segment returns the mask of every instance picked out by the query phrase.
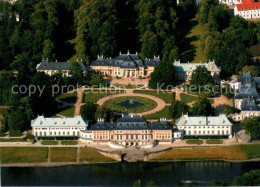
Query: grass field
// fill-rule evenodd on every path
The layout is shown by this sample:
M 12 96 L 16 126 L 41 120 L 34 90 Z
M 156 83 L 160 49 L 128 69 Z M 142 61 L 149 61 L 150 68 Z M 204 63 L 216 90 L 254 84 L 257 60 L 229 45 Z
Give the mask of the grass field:
M 61 141 L 61 144 L 64 145 L 77 145 L 78 143 L 78 141 Z
M 155 113 L 143 116 L 144 118 L 149 119 L 159 119 L 163 117 L 168 119 L 173 117 L 170 116 L 169 109 L 170 106 L 166 106 L 164 109 Z
M 195 140 L 191 139 L 190 140 L 186 140 L 186 144 L 199 144 L 197 145 L 203 144 L 203 141 L 202 140 L 198 140 L 194 139 Z
M 154 101 L 150 99 L 142 97 L 130 97 L 127 96 L 123 97 L 119 97 L 113 98 L 109 100 L 106 101 L 103 105 L 108 107 L 112 110 L 118 112 L 125 112 L 130 113 L 134 111 L 135 113 L 139 113 L 149 111 L 153 109 L 157 106 L 157 103 Z M 127 108 L 120 106 L 121 101 L 122 102 L 128 101 L 131 100 L 141 103 L 140 104 L 140 106 L 133 108 Z
M 106 96 L 111 95 L 118 94 L 122 94 L 126 92 L 123 89 L 122 91 L 118 90 L 100 90 L 102 91 L 98 90 L 95 90 L 92 92 L 89 91 L 84 94 L 85 96 L 83 100 L 83 102 L 95 102 L 99 99 Z
M 28 141 L 22 138 L 12 138 L 8 139 L 0 138 L 0 142 L 26 142 Z
M 77 92 L 76 91 L 72 93 L 67 93 L 59 96 L 55 98 L 58 100 L 69 103 L 76 103 L 77 99 Z
M 75 147 L 65 147 L 67 148 L 61 147 L 51 147 L 50 150 L 50 156 L 51 162 L 75 162 L 76 160 L 77 148 Z
M 80 150 L 80 162 L 84 162 L 82 161 L 89 162 L 111 162 L 115 161 L 115 160 L 104 156 L 95 150 L 90 148 L 85 148 L 81 147 Z
M 155 158 L 154 160 L 197 160 L 216 159 L 237 160 L 243 160 L 255 158 L 260 158 L 260 144 L 256 144 L 258 145 L 236 145 L 232 146 L 210 147 L 199 147 L 195 148 L 191 147 L 181 148 L 175 148 Z
M 45 140 L 47 141 L 42 141 L 41 144 L 44 145 L 58 145 L 58 141 L 49 141 Z
M 60 109 L 59 115 L 60 114 L 67 117 L 74 117 L 75 109 L 74 105 L 73 107 L 69 107 L 61 108 Z
M 161 92 L 154 91 L 138 90 L 134 90 L 134 93 L 142 94 L 146 94 L 151 95 L 158 97 L 162 99 L 167 103 L 172 103 L 173 101 L 173 97 L 172 92 L 165 92 L 159 91 Z
M 216 139 L 210 139 L 205 141 L 207 142 L 205 143 L 210 144 L 221 144 L 224 142 L 222 140 Z
M 180 94 L 181 100 L 182 102 L 186 103 L 186 104 L 194 101 L 198 101 L 199 97 L 194 96 L 183 93 Z M 209 99 L 210 103 L 213 104 L 214 102 L 214 100 L 213 99 Z
M 0 147 L 0 152 L 1 156 L 0 157 L 1 163 L 7 164 L 8 163 L 28 163 L 43 162 L 47 162 L 48 152 L 48 148 L 44 147 Z

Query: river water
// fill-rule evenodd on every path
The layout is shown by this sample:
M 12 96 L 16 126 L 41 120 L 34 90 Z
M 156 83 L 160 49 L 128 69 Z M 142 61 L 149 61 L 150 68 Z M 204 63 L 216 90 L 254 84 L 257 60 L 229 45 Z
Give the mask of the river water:
M 194 161 L 190 162 L 182 161 L 180 162 L 157 162 L 151 163 L 147 162 L 143 163 L 124 163 L 102 164 L 80 165 L 76 165 L 57 167 L 15 167 L 1 168 L 1 184 L 7 186 L 11 185 L 14 186 L 20 185 L 27 186 L 44 186 L 48 185 L 57 186 L 73 186 L 77 185 L 86 186 L 132 186 L 134 182 L 139 179 L 144 184 L 152 180 L 156 185 L 163 186 L 171 186 L 182 180 L 190 180 L 199 182 L 202 185 L 206 185 L 207 181 L 213 179 L 219 179 L 231 182 L 235 176 L 240 175 L 253 169 L 260 169 L 260 162 L 249 162 L 237 163 L 217 161 Z

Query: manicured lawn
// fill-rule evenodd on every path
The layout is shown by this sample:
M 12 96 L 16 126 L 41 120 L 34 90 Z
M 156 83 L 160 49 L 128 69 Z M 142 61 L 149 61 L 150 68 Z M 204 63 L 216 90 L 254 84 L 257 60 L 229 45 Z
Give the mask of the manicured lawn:
M 64 145 L 77 145 L 78 143 L 78 141 L 62 141 L 61 144 Z
M 210 139 L 205 141 L 207 142 L 205 143 L 210 144 L 221 144 L 224 142 L 222 140 L 216 139 Z
M 157 92 L 158 91 L 154 91 L 138 90 L 134 90 L 134 93 L 142 94 L 146 94 L 151 95 L 158 97 L 162 99 L 167 103 L 172 103 L 173 101 L 173 96 L 172 92 L 168 92 L 164 91 L 166 92 L 161 91 Z
M 134 111 L 136 113 L 149 111 L 153 109 L 157 106 L 157 103 L 154 101 L 150 99 L 142 97 L 132 97 L 124 96 L 126 97 L 121 97 L 113 98 L 109 100 L 106 101 L 103 105 L 108 107 L 114 111 L 119 112 L 126 112 L 130 113 Z M 126 108 L 120 105 L 121 102 L 127 102 L 129 101 L 132 100 L 135 102 L 139 102 L 140 104 L 140 106 L 139 107 L 131 108 Z
M 58 100 L 60 100 L 64 102 L 71 103 L 76 103 L 77 99 L 77 92 L 76 91 L 72 93 L 67 93 L 59 96 L 55 98 Z
M 118 84 L 113 84 L 114 87 L 126 89 L 130 89 L 139 88 L 145 86 L 143 84 L 139 85 L 132 85 L 128 84 L 130 85 Z
M 243 160 L 255 158 L 260 158 L 260 144 L 256 144 L 252 145 L 235 145 L 231 146 L 209 147 L 199 147 L 195 148 L 191 147 L 181 148 L 175 148 L 155 158 L 154 160 L 196 160 L 217 159 L 238 160 Z
M 197 140 L 189 139 L 191 140 L 186 140 L 186 143 L 189 144 L 200 144 L 198 145 L 203 144 L 203 141 L 201 140 Z
M 47 141 L 42 141 L 41 144 L 44 145 L 58 145 L 58 141 L 49 141 L 45 140 Z
M 149 119 L 159 119 L 163 117 L 168 119 L 173 117 L 170 116 L 169 109 L 170 106 L 166 106 L 164 109 L 155 113 L 143 116 L 144 118 Z
M 26 142 L 28 141 L 22 138 L 12 138 L 8 139 L 0 138 L 0 142 Z
M 51 147 L 50 150 L 51 153 L 50 154 L 51 162 L 75 162 L 76 160 L 77 148 L 75 147 L 65 147 L 67 148 L 59 147 L 60 148 L 56 147 Z
M 48 152 L 48 148 L 44 147 L 0 147 L 0 152 L 1 156 L 0 157 L 1 163 L 7 164 L 5 163 L 30 163 L 43 162 L 47 162 Z
M 75 109 L 74 105 L 73 107 L 67 107 L 59 109 L 62 110 L 58 113 L 60 114 L 67 117 L 74 117 Z
M 199 97 L 194 96 L 183 93 L 180 94 L 181 100 L 182 102 L 186 103 L 186 104 L 194 101 L 198 101 Z M 214 102 L 214 100 L 213 99 L 209 99 L 211 104 L 215 103 Z
M 103 156 L 102 154 L 95 150 L 91 148 L 85 148 L 81 147 L 80 150 L 80 162 L 111 162 L 116 160 Z
M 89 90 L 90 91 L 85 91 L 85 96 L 83 100 L 83 102 L 96 102 L 97 100 L 102 98 L 103 97 L 110 95 L 118 94 L 122 94 L 126 92 L 123 90 L 96 90 L 91 91 Z

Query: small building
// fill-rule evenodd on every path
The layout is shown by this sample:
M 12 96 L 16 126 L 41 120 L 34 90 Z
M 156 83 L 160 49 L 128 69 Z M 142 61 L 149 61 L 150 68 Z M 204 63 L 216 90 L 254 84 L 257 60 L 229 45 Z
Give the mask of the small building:
M 63 76 L 70 76 L 69 71 L 70 71 L 71 63 L 69 62 L 49 62 L 48 59 L 42 59 L 42 62 L 38 64 L 37 64 L 36 68 L 37 72 L 43 72 L 49 75 L 50 76 L 54 75 L 55 73 L 62 72 L 63 74 Z M 86 66 L 84 65 L 82 61 L 81 61 L 76 62 L 80 65 L 83 72 L 84 76 L 87 76 L 88 70 Z
M 189 81 L 191 78 L 193 71 L 199 66 L 203 66 L 207 68 L 207 69 L 210 73 L 213 78 L 218 79 L 216 78 L 220 75 L 221 69 L 221 68 L 216 65 L 215 62 L 216 61 L 210 61 L 207 63 L 181 63 L 180 60 L 175 60 L 173 64 L 176 68 L 176 75 L 175 75 L 178 80 L 185 81 Z
M 105 58 L 102 56 L 98 56 L 96 60 L 92 62 L 90 67 L 97 73 L 105 76 L 118 77 L 122 78 L 125 77 L 148 77 L 153 72 L 155 67 L 160 61 L 160 60 L 159 56 L 152 59 L 141 59 L 138 55 L 138 53 L 134 54 L 130 54 L 129 50 L 127 54 L 121 54 L 121 51 L 118 57 L 112 58 Z
M 103 143 L 111 142 L 113 143 L 125 145 L 140 145 L 145 144 L 156 141 L 160 142 L 171 143 L 172 141 L 172 131 L 173 129 L 171 125 L 167 123 L 166 118 L 161 118 L 159 122 L 148 122 L 140 116 L 135 116 L 132 115 L 128 116 L 123 116 L 115 122 L 104 122 L 104 119 L 98 119 L 98 122 L 90 127 L 89 129 L 85 130 L 81 130 L 80 133 L 81 140 L 86 142 Z
M 88 126 L 88 122 L 87 120 L 83 120 L 81 116 L 76 116 L 72 118 L 46 118 L 43 116 L 38 116 L 36 119 L 31 121 L 32 133 L 35 137 L 67 137 L 78 136 L 80 135 L 80 131 L 86 130 Z
M 225 115 L 221 114 L 220 116 L 209 116 L 211 117 L 205 116 L 197 116 L 192 117 L 187 115 L 183 115 L 178 119 L 177 119 L 175 124 L 176 124 L 178 130 L 184 130 L 186 136 L 232 136 L 232 124 Z
M 260 2 L 256 2 L 253 0 L 241 0 L 237 1 L 241 3 L 237 4 L 236 5 L 234 9 L 234 13 L 235 17 L 237 15 L 243 18 L 248 19 L 260 18 Z

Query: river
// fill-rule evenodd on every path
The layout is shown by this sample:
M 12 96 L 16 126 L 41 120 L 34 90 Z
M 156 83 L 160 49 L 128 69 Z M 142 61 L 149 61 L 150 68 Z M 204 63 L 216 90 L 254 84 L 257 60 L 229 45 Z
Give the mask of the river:
M 179 162 L 157 162 L 151 163 L 147 162 L 143 163 L 124 163 L 102 164 L 76 165 L 57 167 L 13 167 L 1 168 L 1 184 L 5 186 L 16 186 L 20 185 L 27 186 L 44 186 L 48 185 L 57 186 L 73 186 L 77 185 L 86 186 L 132 186 L 134 182 L 139 179 L 145 184 L 150 181 L 153 181 L 156 185 L 165 186 L 171 186 L 182 180 L 187 180 L 198 181 L 201 185 L 206 185 L 207 181 L 211 179 L 217 179 L 226 180 L 230 183 L 234 177 L 242 174 L 253 169 L 260 169 L 260 162 L 246 162 L 240 163 L 217 161 L 195 161 L 189 162 L 181 161 Z

